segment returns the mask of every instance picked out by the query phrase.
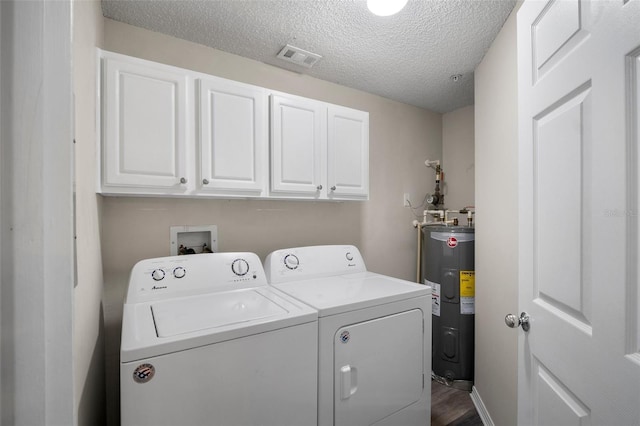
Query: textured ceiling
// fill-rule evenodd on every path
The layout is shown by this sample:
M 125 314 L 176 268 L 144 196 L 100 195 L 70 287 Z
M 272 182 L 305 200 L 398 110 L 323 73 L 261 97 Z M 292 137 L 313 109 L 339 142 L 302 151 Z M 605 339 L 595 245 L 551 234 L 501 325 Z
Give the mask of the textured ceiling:
M 103 13 L 106 17 L 201 44 L 273 65 L 438 112 L 447 112 L 473 103 L 473 71 L 479 63 L 515 5 L 515 0 L 411 0 L 399 14 L 388 17 L 377 17 L 368 11 L 365 0 L 154 0 L 102 0 Z M 276 59 L 276 55 L 288 43 L 324 57 L 312 68 L 308 69 Z M 455 74 L 463 75 L 457 83 L 449 77 Z

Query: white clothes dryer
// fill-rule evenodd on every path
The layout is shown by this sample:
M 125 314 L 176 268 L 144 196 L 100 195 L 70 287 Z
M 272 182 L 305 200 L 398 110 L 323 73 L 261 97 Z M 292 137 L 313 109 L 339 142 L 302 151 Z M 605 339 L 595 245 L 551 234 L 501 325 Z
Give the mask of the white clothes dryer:
M 121 417 L 123 425 L 201 425 L 240 426 L 255 425 L 292 426 L 317 424 L 317 311 L 268 285 L 260 259 L 254 253 L 216 253 L 148 259 L 137 263 L 132 270 L 123 313 L 121 349 Z
M 359 250 L 353 246 L 314 246 L 278 250 L 268 255 L 265 262 L 265 271 L 271 285 L 316 309 L 319 315 L 318 348 L 318 425 L 323 426 L 356 426 L 360 425 L 395 426 L 430 425 L 431 361 L 431 287 L 367 271 Z

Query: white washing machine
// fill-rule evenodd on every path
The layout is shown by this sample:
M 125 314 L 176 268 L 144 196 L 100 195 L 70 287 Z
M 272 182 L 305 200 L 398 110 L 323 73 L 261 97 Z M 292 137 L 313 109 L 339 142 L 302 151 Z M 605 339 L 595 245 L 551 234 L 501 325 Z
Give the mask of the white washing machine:
M 422 426 L 430 425 L 431 359 L 431 287 L 394 278 L 367 271 L 360 253 L 355 246 L 316 246 L 276 250 L 265 259 L 265 270 L 270 284 L 317 310 L 319 317 L 318 348 L 318 425 L 355 426 L 361 425 Z
M 292 426 L 317 424 L 317 311 L 267 285 L 263 267 L 258 257 L 251 253 L 215 253 L 142 260 L 132 268 L 123 314 L 121 352 L 121 416 L 123 425 L 208 425 L 241 426 L 255 425 Z

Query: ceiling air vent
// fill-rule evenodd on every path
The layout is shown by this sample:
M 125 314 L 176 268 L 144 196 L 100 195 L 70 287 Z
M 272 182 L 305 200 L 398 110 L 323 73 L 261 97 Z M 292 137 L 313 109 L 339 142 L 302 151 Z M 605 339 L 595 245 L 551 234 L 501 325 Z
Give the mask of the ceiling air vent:
M 277 57 L 281 59 L 304 67 L 311 68 L 316 62 L 322 58 L 322 56 L 287 44 L 279 53 Z

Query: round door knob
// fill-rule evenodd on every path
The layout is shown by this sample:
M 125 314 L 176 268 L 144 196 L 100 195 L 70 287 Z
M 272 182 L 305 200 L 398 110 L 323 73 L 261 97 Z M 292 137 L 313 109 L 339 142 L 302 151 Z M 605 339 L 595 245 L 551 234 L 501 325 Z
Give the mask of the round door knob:
M 202 183 L 205 185 L 208 185 L 209 183 L 208 179 L 203 179 Z
M 513 328 L 518 328 L 520 325 L 525 332 L 529 331 L 530 327 L 530 317 L 526 312 L 522 312 L 519 317 L 514 314 L 507 314 L 505 317 L 505 322 L 508 327 Z
M 318 185 L 317 188 L 318 192 L 319 191 L 323 189 L 323 186 L 322 185 Z
M 336 190 L 336 186 L 332 186 L 330 189 L 332 190 L 330 191 L 335 191 Z
M 183 177 L 180 178 L 180 182 L 181 184 L 185 184 L 187 183 L 187 179 Z

